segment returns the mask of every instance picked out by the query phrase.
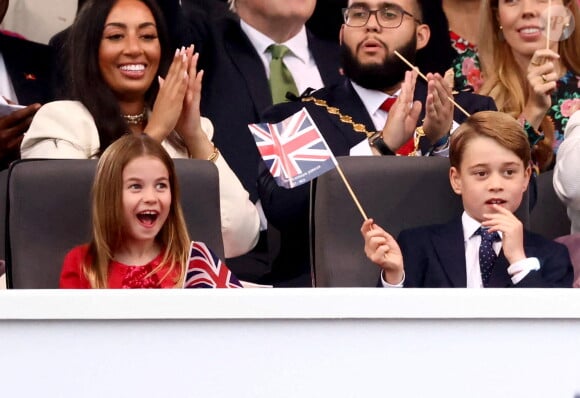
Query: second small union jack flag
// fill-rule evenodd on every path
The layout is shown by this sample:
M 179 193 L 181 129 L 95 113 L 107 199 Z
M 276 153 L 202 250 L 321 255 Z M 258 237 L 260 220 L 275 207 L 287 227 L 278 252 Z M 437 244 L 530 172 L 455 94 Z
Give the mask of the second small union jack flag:
M 303 184 L 336 167 L 336 160 L 317 127 L 306 109 L 304 108 L 277 124 L 264 123 L 252 124 L 248 126 L 253 135 L 256 144 L 261 155 L 278 185 L 287 188 L 292 188 Z
M 184 284 L 184 288 L 239 288 L 243 287 L 240 282 L 224 263 L 220 260 L 218 256 L 214 253 L 202 242 L 192 241 L 190 249 L 190 255 L 188 260 L 186 274 Z

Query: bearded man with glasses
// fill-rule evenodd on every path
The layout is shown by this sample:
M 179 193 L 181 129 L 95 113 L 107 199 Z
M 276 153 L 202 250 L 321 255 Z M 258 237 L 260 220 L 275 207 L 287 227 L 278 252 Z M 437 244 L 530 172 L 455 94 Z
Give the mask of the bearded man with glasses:
M 351 1 L 343 11 L 344 23 L 340 29 L 341 59 L 343 79 L 337 84 L 323 88 L 294 102 L 273 106 L 263 116 L 261 121 L 278 122 L 306 107 L 335 156 L 356 155 L 392 155 L 401 150 L 415 154 L 447 156 L 448 150 L 448 138 L 453 126 L 465 120 L 465 115 L 454 109 L 447 96 L 452 96 L 469 113 L 496 109 L 492 99 L 469 93 L 453 94 L 451 87 L 444 82 L 442 75 L 451 65 L 453 54 L 448 35 L 448 26 L 440 0 L 392 0 L 388 2 L 377 0 Z M 309 188 L 308 184 L 289 190 L 277 186 L 266 167 L 262 164 L 258 189 L 262 206 L 269 222 L 281 231 L 280 255 L 274 262 L 273 271 L 283 275 L 310 275 L 308 228 Z M 409 72 L 409 67 L 394 54 L 395 49 L 419 68 L 430 79 L 428 84 Z M 424 136 L 415 143 L 413 137 L 416 130 Z M 393 108 L 388 112 L 388 104 L 393 101 Z M 388 101 L 391 96 L 400 99 Z

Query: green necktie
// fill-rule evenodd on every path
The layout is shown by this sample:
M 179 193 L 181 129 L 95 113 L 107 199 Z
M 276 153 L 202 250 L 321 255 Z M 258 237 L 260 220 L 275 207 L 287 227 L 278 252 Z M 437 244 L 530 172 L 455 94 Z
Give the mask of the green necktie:
M 293 78 L 283 61 L 283 57 L 290 51 L 286 46 L 282 45 L 272 44 L 266 49 L 273 55 L 270 64 L 270 76 L 269 83 L 273 101 L 274 104 L 288 101 L 286 97 L 286 93 L 289 92 L 293 93 L 294 95 L 298 95 L 298 91 Z

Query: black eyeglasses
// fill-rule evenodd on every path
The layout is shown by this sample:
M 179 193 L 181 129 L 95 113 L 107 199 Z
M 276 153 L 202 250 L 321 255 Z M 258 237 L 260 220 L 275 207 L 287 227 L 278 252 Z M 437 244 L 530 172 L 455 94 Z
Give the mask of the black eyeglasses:
M 384 28 L 398 28 L 402 23 L 403 17 L 406 15 L 412 18 L 417 24 L 423 24 L 420 20 L 416 18 L 410 13 L 395 5 L 389 5 L 376 10 L 371 10 L 365 7 L 357 6 L 342 9 L 345 25 L 352 27 L 364 27 L 368 22 L 371 15 L 375 14 L 378 24 Z

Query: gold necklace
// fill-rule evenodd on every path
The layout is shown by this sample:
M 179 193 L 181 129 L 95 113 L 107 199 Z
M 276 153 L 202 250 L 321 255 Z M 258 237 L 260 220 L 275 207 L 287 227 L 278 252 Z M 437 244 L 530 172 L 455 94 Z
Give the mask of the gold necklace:
M 146 112 L 145 107 L 142 112 L 137 114 L 121 114 L 122 118 L 130 125 L 138 125 L 142 123 L 144 121 L 146 116 Z

